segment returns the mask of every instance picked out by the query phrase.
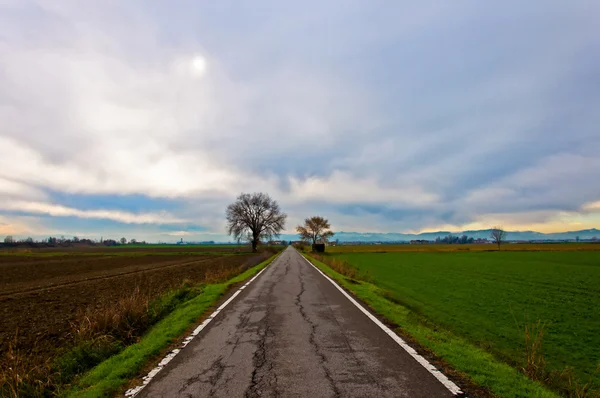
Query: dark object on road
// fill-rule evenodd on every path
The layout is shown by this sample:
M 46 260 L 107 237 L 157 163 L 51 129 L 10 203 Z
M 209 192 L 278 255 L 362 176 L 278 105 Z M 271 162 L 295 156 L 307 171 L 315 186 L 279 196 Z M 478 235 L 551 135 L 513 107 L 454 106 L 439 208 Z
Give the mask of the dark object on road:
M 313 244 L 312 247 L 313 252 L 322 253 L 326 252 L 325 251 L 325 244 Z

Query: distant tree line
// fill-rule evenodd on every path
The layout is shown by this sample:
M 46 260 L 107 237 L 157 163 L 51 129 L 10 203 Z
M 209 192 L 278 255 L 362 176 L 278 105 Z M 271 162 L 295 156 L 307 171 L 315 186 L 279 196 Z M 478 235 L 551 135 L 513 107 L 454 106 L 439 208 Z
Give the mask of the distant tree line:
M 0 243 L 0 247 L 17 247 L 21 246 L 30 247 L 52 247 L 61 246 L 65 247 L 72 246 L 116 246 L 129 244 L 132 245 L 146 244 L 146 241 L 139 241 L 135 239 L 130 239 L 129 241 L 124 237 L 118 240 L 101 238 L 99 241 L 85 238 L 79 238 L 75 236 L 72 238 L 66 238 L 63 236 L 57 237 L 51 236 L 45 239 L 37 241 L 30 237 L 22 239 L 16 239 L 10 235 L 5 237 L 2 243 Z
M 435 243 L 442 244 L 470 244 L 475 243 L 475 239 L 472 237 L 468 237 L 467 235 L 457 236 L 451 234 L 442 238 L 438 237 L 436 238 Z

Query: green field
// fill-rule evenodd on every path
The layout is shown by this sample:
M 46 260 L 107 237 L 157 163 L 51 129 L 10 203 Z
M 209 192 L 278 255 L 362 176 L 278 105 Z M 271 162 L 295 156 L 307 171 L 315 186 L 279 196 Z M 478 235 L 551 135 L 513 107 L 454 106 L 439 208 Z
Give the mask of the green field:
M 399 252 L 377 253 L 334 253 L 326 256 L 340 258 L 357 267 L 362 274 L 367 274 L 376 285 L 388 291 L 391 299 L 409 308 L 427 322 L 444 328 L 493 354 L 498 358 L 516 367 L 523 366 L 525 358 L 524 327 L 539 321 L 545 324 L 543 340 L 543 352 L 550 368 L 562 370 L 567 366 L 573 367 L 576 375 L 586 381 L 593 377 L 595 387 L 600 385 L 600 375 L 592 376 L 600 363 L 600 251 L 581 251 L 495 252 L 471 252 L 421 253 Z

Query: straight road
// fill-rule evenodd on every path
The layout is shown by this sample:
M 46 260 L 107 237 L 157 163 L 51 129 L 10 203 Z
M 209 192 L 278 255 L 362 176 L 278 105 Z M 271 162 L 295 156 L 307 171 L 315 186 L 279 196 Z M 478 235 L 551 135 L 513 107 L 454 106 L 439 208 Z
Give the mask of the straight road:
M 450 391 L 352 303 L 294 249 L 289 247 L 251 284 L 231 303 L 140 392 L 141 397 L 410 397 L 453 397 Z

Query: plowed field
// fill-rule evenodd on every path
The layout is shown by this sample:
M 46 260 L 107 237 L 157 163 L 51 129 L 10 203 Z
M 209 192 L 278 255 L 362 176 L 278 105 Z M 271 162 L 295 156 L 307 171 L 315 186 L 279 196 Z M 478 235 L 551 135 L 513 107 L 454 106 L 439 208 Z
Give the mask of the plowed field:
M 265 257 L 248 253 L 231 253 L 231 249 L 220 253 L 212 249 L 186 249 L 172 248 L 143 250 L 139 249 L 98 249 L 86 250 L 80 248 L 72 251 L 62 250 L 43 250 L 17 254 L 0 254 L 0 347 L 4 347 L 17 336 L 18 344 L 22 349 L 29 350 L 35 347 L 41 354 L 64 344 L 70 332 L 70 323 L 78 314 L 90 307 L 99 308 L 112 305 L 136 289 L 157 296 L 168 289 L 179 287 L 185 280 L 199 283 L 203 281 L 208 270 L 226 270 L 255 265 Z

